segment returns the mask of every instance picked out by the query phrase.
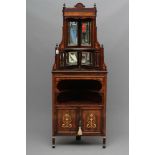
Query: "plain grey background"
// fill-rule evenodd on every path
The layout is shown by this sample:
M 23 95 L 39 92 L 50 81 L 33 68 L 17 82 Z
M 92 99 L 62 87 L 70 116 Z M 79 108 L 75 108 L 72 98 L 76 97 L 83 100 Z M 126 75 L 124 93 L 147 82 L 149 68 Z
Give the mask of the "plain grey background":
M 27 155 L 49 155 L 53 154 L 55 155 L 63 153 L 63 155 L 76 154 L 86 154 L 123 155 L 128 155 L 129 151 L 128 152 L 129 120 L 128 105 L 129 101 L 128 94 L 129 94 L 128 89 L 129 82 L 128 75 L 129 69 L 128 65 L 129 37 L 129 7 L 128 0 L 83 0 L 79 1 L 75 0 L 27 0 Z M 102 149 L 101 137 L 82 137 L 82 141 L 78 143 L 75 141 L 75 137 L 60 137 L 56 139 L 56 149 L 51 149 L 51 67 L 54 59 L 54 48 L 56 43 L 60 43 L 62 35 L 62 8 L 64 1 L 67 7 L 73 7 L 78 2 L 83 2 L 86 7 L 93 7 L 93 4 L 96 3 L 98 12 L 97 16 L 98 38 L 99 42 L 104 44 L 105 52 L 105 61 L 107 65 L 109 73 L 108 76 L 108 85 L 107 108 L 107 149 Z

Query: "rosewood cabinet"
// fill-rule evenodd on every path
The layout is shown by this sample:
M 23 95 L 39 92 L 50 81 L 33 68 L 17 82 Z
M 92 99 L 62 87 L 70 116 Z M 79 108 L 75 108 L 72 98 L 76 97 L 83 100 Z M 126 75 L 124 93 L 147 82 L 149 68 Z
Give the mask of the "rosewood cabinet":
M 60 44 L 55 46 L 55 61 L 52 70 L 52 145 L 55 149 L 55 140 L 56 136 L 75 136 L 76 140 L 80 140 L 82 136 L 101 136 L 103 140 L 103 148 L 105 148 L 106 136 L 106 100 L 107 78 L 107 68 L 104 62 L 104 47 L 97 42 L 96 14 L 97 12 L 95 4 L 93 8 L 86 8 L 82 3 L 78 3 L 72 8 L 67 8 L 64 4 L 63 11 L 63 31 L 62 40 Z

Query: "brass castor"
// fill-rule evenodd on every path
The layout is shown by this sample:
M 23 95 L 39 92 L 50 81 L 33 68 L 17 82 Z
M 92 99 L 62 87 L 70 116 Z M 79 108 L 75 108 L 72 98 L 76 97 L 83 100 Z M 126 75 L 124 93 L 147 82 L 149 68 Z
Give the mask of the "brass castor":
M 106 139 L 107 138 L 103 137 L 103 147 L 105 150 L 106 146 Z
M 104 144 L 103 146 L 104 150 L 106 147 Z
M 55 137 L 52 137 L 52 148 L 55 148 Z

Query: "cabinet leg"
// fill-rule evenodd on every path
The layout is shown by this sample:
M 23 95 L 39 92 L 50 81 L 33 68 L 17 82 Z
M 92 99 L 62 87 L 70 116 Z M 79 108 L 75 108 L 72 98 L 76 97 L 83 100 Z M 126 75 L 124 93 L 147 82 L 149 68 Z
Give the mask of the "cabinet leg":
M 52 137 L 52 148 L 55 148 L 55 137 Z
M 106 137 L 103 137 L 103 148 L 106 148 Z
M 76 140 L 81 140 L 81 136 L 76 136 Z

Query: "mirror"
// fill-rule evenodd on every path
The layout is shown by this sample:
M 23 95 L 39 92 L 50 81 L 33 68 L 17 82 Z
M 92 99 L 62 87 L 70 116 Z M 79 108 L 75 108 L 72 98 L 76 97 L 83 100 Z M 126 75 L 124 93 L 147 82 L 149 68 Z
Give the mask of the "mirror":
M 82 25 L 81 31 L 82 29 L 81 34 L 81 45 L 84 46 L 90 46 L 91 44 L 91 26 L 90 22 L 82 22 L 82 23 L 81 27 Z
M 69 23 L 69 31 L 68 29 L 69 33 L 69 39 L 68 37 L 69 41 L 68 39 L 68 45 L 71 46 L 77 46 L 78 42 L 78 36 L 77 38 L 78 34 L 78 22 L 74 22 L 76 21 L 72 22 L 74 21 L 70 22 Z
M 92 63 L 92 54 L 89 52 L 82 52 L 81 64 L 84 65 L 91 65 Z
M 77 65 L 78 60 L 77 56 L 77 52 L 68 52 L 67 55 L 67 60 L 66 58 L 67 64 L 68 65 Z

